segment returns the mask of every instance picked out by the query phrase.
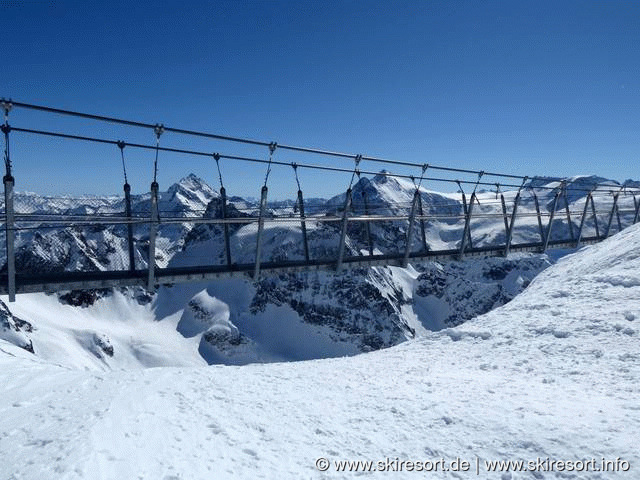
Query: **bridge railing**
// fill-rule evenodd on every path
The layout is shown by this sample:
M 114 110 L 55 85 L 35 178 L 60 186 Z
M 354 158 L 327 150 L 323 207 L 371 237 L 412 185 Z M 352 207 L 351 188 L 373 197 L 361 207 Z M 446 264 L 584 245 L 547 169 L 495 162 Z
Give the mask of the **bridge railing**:
M 261 271 L 314 267 L 340 268 L 338 257 L 343 228 L 346 224 L 342 264 L 389 264 L 402 265 L 409 261 L 480 254 L 493 255 L 507 253 L 507 239 L 511 231 L 511 250 L 543 251 L 554 246 L 569 247 L 600 240 L 638 221 L 638 203 L 633 194 L 620 193 L 617 200 L 613 194 L 592 195 L 575 200 L 568 208 L 553 198 L 536 209 L 533 197 L 521 199 L 514 215 L 516 200 L 513 192 L 507 192 L 505 202 L 490 195 L 479 196 L 479 202 L 468 216 L 462 213 L 463 207 L 454 203 L 431 204 L 420 213 L 405 203 L 394 205 L 373 206 L 368 212 L 360 211 L 361 205 L 355 204 L 344 222 L 344 212 L 338 208 L 301 217 L 295 206 L 272 203 L 265 205 L 262 232 L 259 237 L 260 206 L 228 206 L 235 216 L 223 218 L 214 204 L 206 211 L 178 217 L 163 211 L 154 224 L 150 205 L 141 200 L 129 217 L 120 212 L 122 201 L 105 205 L 104 200 L 85 198 L 82 204 L 71 207 L 69 197 L 48 198 L 48 205 L 58 205 L 58 210 L 40 211 L 37 204 L 18 203 L 15 212 L 15 261 L 18 291 L 27 291 L 39 279 L 52 290 L 77 283 L 67 281 L 75 274 L 131 274 L 122 277 L 143 285 L 149 271 L 150 231 L 156 227 L 154 284 L 163 282 L 163 275 L 168 271 L 187 273 L 192 270 L 207 273 L 239 273 L 259 276 Z M 132 228 L 133 269 L 128 253 L 128 226 Z M 303 222 L 306 228 L 308 258 L 304 251 Z M 229 242 L 230 258 L 226 254 L 226 238 Z M 468 238 L 462 242 L 466 225 Z M 0 220 L 7 220 L 4 211 Z

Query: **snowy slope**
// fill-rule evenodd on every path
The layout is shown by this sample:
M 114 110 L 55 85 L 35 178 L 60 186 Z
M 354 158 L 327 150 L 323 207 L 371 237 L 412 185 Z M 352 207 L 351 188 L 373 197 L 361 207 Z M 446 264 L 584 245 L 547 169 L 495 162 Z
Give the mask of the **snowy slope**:
M 316 272 L 268 276 L 256 283 L 239 278 L 161 287 L 153 297 L 141 289 L 78 291 L 55 295 L 37 294 L 20 295 L 15 303 L 0 304 L 0 337 L 22 347 L 51 362 L 71 367 L 103 370 L 185 365 L 207 363 L 242 364 L 257 362 L 295 361 L 351 355 L 391 346 L 436 330 L 457 325 L 510 301 L 542 270 L 551 264 L 547 255 L 519 255 L 508 258 L 490 258 L 438 264 L 432 262 L 405 269 L 397 267 L 379 267 L 334 273 Z
M 95 373 L 56 366 L 0 340 L 0 384 L 4 385 L 0 413 L 0 478 L 81 478 L 204 479 L 213 478 L 354 478 L 355 473 L 336 473 L 335 460 L 398 460 L 451 462 L 457 458 L 470 462 L 470 472 L 430 472 L 428 478 L 573 479 L 636 478 L 640 462 L 637 441 L 640 430 L 640 358 L 638 350 L 640 311 L 640 227 L 636 225 L 600 244 L 567 256 L 538 276 L 525 292 L 506 305 L 459 327 L 442 330 L 392 348 L 348 358 L 240 367 L 163 368 Z M 536 462 L 537 458 L 564 461 L 629 461 L 630 472 L 549 472 L 487 473 L 486 460 L 520 460 Z M 314 465 L 320 456 L 330 461 L 328 473 L 320 473 Z M 395 474 L 401 478 L 425 478 L 426 472 Z M 385 479 L 389 472 L 374 476 Z M 208 305 L 220 314 L 219 306 Z

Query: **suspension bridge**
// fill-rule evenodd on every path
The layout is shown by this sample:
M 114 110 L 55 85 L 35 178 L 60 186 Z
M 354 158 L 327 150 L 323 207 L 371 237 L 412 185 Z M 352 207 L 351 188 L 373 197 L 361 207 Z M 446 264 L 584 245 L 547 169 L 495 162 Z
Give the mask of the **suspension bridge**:
M 506 256 L 513 252 L 543 252 L 552 248 L 574 248 L 599 241 L 638 221 L 640 207 L 639 188 L 609 182 L 586 185 L 574 182 L 418 163 L 247 139 L 4 100 L 0 101 L 4 116 L 4 200 L 0 212 L 1 234 L 4 238 L 4 265 L 0 273 L 0 292 L 14 301 L 17 293 L 46 292 L 132 286 L 141 286 L 153 291 L 158 285 L 208 280 L 226 276 L 246 276 L 256 280 L 271 274 L 315 270 L 334 270 L 380 266 L 406 266 L 412 262 L 459 260 L 471 256 Z M 123 169 L 123 194 L 120 201 L 107 208 L 79 211 L 73 208 L 45 211 L 17 206 L 12 166 L 24 153 L 10 149 L 12 139 L 16 136 L 37 136 L 113 146 Z M 214 208 L 185 214 L 160 211 L 157 163 L 161 154 L 209 158 L 220 185 Z M 44 248 L 37 242 L 51 232 L 66 232 L 70 238 L 84 238 L 97 229 L 108 230 L 122 247 L 122 261 L 88 266 L 80 262 L 50 269 L 24 260 L 32 250 Z M 154 142 L 144 143 L 28 127 L 9 123 L 10 112 L 20 109 L 35 110 L 51 116 L 74 116 L 84 121 L 109 123 L 148 131 Z M 196 264 L 178 265 L 158 261 L 159 231 L 168 226 L 184 227 L 186 232 L 200 227 L 220 250 L 197 258 Z M 226 161 L 265 165 L 266 172 L 258 202 L 243 209 L 226 193 L 220 164 Z M 350 179 L 342 195 L 321 208 L 311 208 L 305 199 L 298 172 L 304 170 L 339 173 Z M 126 151 L 133 150 L 151 151 L 154 161 L 153 178 L 144 196 L 134 196 L 127 178 Z M 292 207 L 282 208 L 269 203 L 269 181 L 273 166 L 291 167 L 298 187 Z M 161 144 L 167 133 L 182 137 L 200 137 L 230 146 L 243 144 L 266 154 L 250 156 L 183 148 Z M 276 255 L 264 253 L 266 230 L 280 228 L 295 233 L 295 246 Z M 382 202 L 369 177 L 381 183 L 395 181 L 406 196 Z M 233 239 L 246 230 L 251 232 L 250 260 L 245 249 L 241 255 Z M 281 150 L 307 158 L 318 157 L 318 161 L 286 162 L 275 157 Z M 441 196 L 425 188 L 427 184 L 449 185 L 456 193 Z M 344 167 L 322 161 L 328 158 L 344 162 Z M 382 165 L 386 170 L 364 169 L 364 165 Z M 48 248 L 66 248 L 49 244 Z

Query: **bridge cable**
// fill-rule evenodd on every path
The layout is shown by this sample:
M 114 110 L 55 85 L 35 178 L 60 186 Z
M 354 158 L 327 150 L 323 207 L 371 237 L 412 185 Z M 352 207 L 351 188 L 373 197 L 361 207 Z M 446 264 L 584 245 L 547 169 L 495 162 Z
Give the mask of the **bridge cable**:
M 57 132 L 16 127 L 12 126 L 10 131 L 46 136 L 106 144 L 117 145 L 117 141 L 101 138 L 68 134 Z M 167 147 L 158 147 L 158 145 L 148 145 L 128 142 L 127 147 L 154 150 L 191 155 L 211 157 L 211 153 L 207 152 L 192 150 Z M 493 186 L 493 183 L 485 182 L 475 182 L 468 180 L 455 180 L 439 177 L 425 177 L 425 180 L 448 183 L 469 184 L 488 186 Z M 353 171 L 347 168 L 326 166 L 315 164 L 299 164 L 298 167 L 318 170 L 349 173 Z M 239 156 L 221 154 L 220 158 L 256 163 L 269 164 L 268 160 Z M 407 175 L 382 171 L 377 172 L 361 170 L 361 174 L 374 175 L 380 175 L 395 178 L 411 178 Z M 595 184 L 595 192 L 609 192 L 610 184 Z M 534 187 L 540 190 L 557 190 L 557 187 L 542 186 Z M 291 163 L 280 162 L 274 160 L 271 164 L 289 166 Z M 519 188 L 519 184 L 503 184 L 503 187 Z M 572 188 L 573 191 L 589 192 L 588 189 L 580 188 Z M 443 169 L 430 164 L 429 169 Z M 640 193 L 640 189 L 636 188 L 632 192 Z M 279 149 L 286 147 L 279 145 Z M 369 157 L 362 157 L 364 161 Z M 494 175 L 489 173 L 483 173 L 487 175 Z M 522 176 L 516 177 L 522 179 Z
M 28 109 L 43 111 L 48 113 L 73 116 L 105 122 L 144 128 L 153 128 L 152 124 L 107 116 L 90 114 L 69 110 L 19 102 L 12 102 L 13 106 Z M 266 142 L 252 139 L 221 135 L 204 132 L 171 127 L 167 126 L 164 130 L 170 132 L 186 135 L 196 136 L 259 146 L 270 146 Z M 280 148 L 287 150 L 315 154 L 344 158 L 353 158 L 353 154 L 331 151 L 319 149 L 280 144 Z M 421 165 L 414 163 L 374 157 L 364 157 L 363 159 L 373 162 L 414 167 L 418 167 Z M 473 174 L 479 173 L 474 170 L 432 165 L 431 168 L 435 170 Z M 486 172 L 487 175 L 518 179 L 522 178 L 522 176 L 490 172 Z

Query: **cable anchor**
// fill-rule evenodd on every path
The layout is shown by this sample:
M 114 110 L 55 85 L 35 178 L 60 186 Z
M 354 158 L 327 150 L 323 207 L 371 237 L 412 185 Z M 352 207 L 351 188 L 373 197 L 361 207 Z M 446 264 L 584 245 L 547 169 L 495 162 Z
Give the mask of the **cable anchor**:
M 163 124 L 156 124 L 154 127 L 154 132 L 158 141 L 159 141 L 161 135 L 164 133 L 165 129 Z
M 5 124 L 9 123 L 8 122 L 8 116 L 13 106 L 11 100 L 6 100 L 3 98 L 0 102 L 0 106 L 3 110 L 4 112 L 4 116 Z

